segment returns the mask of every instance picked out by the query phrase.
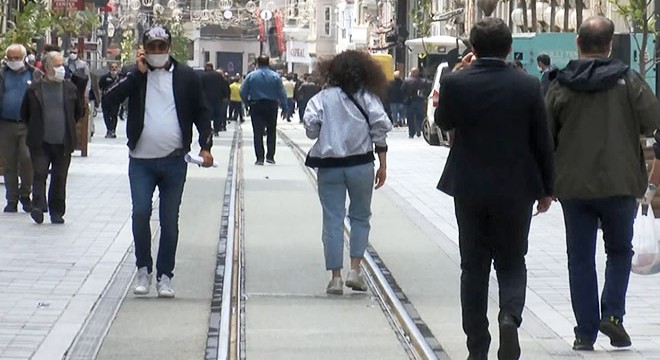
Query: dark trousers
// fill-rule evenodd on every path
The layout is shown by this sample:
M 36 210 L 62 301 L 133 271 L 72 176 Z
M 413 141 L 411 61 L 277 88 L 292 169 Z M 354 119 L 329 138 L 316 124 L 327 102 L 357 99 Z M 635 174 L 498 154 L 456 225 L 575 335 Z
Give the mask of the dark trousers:
M 105 125 L 108 132 L 116 132 L 116 129 L 118 121 L 119 106 L 111 107 L 107 106 L 103 106 L 102 108 Z
M 6 121 L 0 120 L 0 160 L 2 163 L 6 192 L 6 198 L 8 202 L 18 202 L 19 197 L 29 197 L 31 191 L 33 179 L 33 169 L 30 157 L 30 153 L 26 144 L 27 128 L 24 123 Z M 19 186 L 19 176 L 20 178 L 20 189 Z
M 226 130 L 227 116 L 227 109 L 228 105 L 227 101 L 223 100 L 218 101 L 216 100 L 208 100 L 209 105 L 211 114 L 211 118 L 213 122 L 213 129 L 215 133 L 218 133 L 219 131 Z
M 290 121 L 295 109 L 295 102 L 293 98 L 287 98 L 287 111 L 286 115 L 287 121 Z
M 136 262 L 138 268 L 147 267 L 149 273 L 152 273 L 153 263 L 151 252 L 151 238 L 150 221 L 152 210 L 152 199 L 155 188 L 159 188 L 159 216 L 161 232 L 156 266 L 158 280 L 163 273 L 172 279 L 179 232 L 178 226 L 179 212 L 187 171 L 187 165 L 182 154 L 179 155 L 155 159 L 143 159 L 129 158 L 129 177 L 133 211 L 132 216 L 132 227 L 134 239 Z
M 416 134 L 421 133 L 424 116 L 424 100 L 412 100 L 407 106 L 407 120 L 409 132 L 409 136 L 412 137 Z
M 261 100 L 250 104 L 250 112 L 254 136 L 254 141 L 255 153 L 257 160 L 264 161 L 264 152 L 263 137 L 264 129 L 266 130 L 267 142 L 267 152 L 265 158 L 268 159 L 274 159 L 276 147 L 276 136 L 277 114 L 278 106 L 277 101 L 265 100 Z
M 298 101 L 298 111 L 300 122 L 301 123 L 305 122 L 304 121 L 304 113 L 306 109 L 307 103 L 307 102 Z
M 596 340 L 600 319 L 611 316 L 623 319 L 625 312 L 625 299 L 631 270 L 633 225 L 638 203 L 634 197 L 614 197 L 588 200 L 561 200 L 564 215 L 568 257 L 569 278 L 572 306 L 577 322 L 575 332 L 577 336 L 592 342 Z M 604 287 L 600 307 L 599 303 L 598 284 L 595 259 L 598 225 L 600 219 L 607 258 Z
M 236 120 L 240 117 L 240 122 L 244 122 L 244 116 L 243 111 L 242 102 L 238 101 L 231 101 L 229 105 L 229 111 L 230 117 L 232 120 Z
M 34 208 L 41 209 L 48 209 L 50 213 L 51 217 L 64 216 L 66 208 L 65 202 L 66 194 L 66 184 L 71 158 L 71 153 L 65 150 L 64 145 L 56 145 L 44 143 L 41 148 L 30 148 L 30 154 L 34 171 L 33 188 L 33 196 L 32 203 Z M 48 192 L 48 196 L 46 199 L 46 182 L 49 172 L 49 168 L 51 168 L 51 178 Z
M 496 271 L 499 287 L 499 295 L 500 315 L 510 315 L 520 327 L 525 300 L 527 280 L 525 258 L 528 248 L 528 236 L 533 202 L 525 200 L 503 199 L 485 199 L 455 198 L 455 208 L 459 231 L 459 244 L 461 259 L 461 297 L 463 329 L 467 336 L 467 348 L 473 354 L 487 353 L 491 339 L 488 329 L 487 311 L 489 276 L 492 261 Z

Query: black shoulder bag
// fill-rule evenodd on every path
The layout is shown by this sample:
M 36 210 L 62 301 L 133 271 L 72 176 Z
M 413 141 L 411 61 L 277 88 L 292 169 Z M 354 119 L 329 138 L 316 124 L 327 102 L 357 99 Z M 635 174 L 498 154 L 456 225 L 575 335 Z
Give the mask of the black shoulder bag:
M 369 126 L 370 124 L 370 123 L 368 115 L 364 108 L 360 105 L 354 97 L 353 95 L 346 91 L 342 90 L 356 107 L 357 107 L 360 112 L 366 120 L 368 124 Z

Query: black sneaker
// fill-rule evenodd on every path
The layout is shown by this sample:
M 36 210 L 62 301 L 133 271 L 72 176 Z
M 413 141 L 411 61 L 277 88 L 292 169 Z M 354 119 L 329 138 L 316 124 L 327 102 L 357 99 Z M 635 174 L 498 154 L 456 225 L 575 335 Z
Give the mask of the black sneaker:
M 272 165 L 276 164 L 276 163 L 274 159 L 266 159 L 266 162 L 270 164 L 274 164 Z
M 113 132 L 110 132 L 110 138 L 114 138 L 113 139 L 117 138 L 116 132 L 115 131 L 111 131 Z
M 519 342 L 517 325 L 512 317 L 508 315 L 501 315 L 499 321 L 500 343 L 500 347 L 498 351 L 498 359 L 505 360 L 516 360 L 520 358 L 521 351 Z
M 65 222 L 65 221 L 62 216 L 56 215 L 52 216 L 51 217 L 51 223 L 54 224 L 64 224 Z
M 27 213 L 27 212 L 31 212 L 32 208 L 32 203 L 29 197 L 20 197 L 19 200 L 20 204 L 21 203 L 23 211 Z
M 584 338 L 576 337 L 576 338 L 573 345 L 573 350 L 580 351 L 594 351 L 594 347 L 592 343 L 585 339 Z
M 13 201 L 9 201 L 3 211 L 6 213 L 15 213 L 18 211 L 17 206 L 18 206 L 17 202 Z
M 480 353 L 476 354 L 470 353 L 467 359 L 468 360 L 488 360 L 488 356 L 487 353 Z
M 257 160 L 255 163 L 255 165 L 260 165 L 260 166 L 264 165 L 264 161 L 262 160 Z
M 44 219 L 43 211 L 40 209 L 32 209 L 31 213 L 30 214 L 32 219 L 38 224 L 42 224 Z
M 606 335 L 610 338 L 610 342 L 613 347 L 621 348 L 628 347 L 632 345 L 630 337 L 624 328 L 622 322 L 622 320 L 613 316 L 609 317 L 601 320 L 599 327 L 600 332 Z

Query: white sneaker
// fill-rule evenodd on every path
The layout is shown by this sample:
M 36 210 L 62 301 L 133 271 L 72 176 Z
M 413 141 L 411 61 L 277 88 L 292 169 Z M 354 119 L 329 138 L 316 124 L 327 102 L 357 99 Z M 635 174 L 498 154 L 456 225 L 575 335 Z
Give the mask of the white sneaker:
M 367 291 L 367 286 L 366 281 L 361 271 L 350 270 L 346 282 L 346 286 L 350 288 L 355 291 Z
M 327 294 L 338 295 L 343 295 L 343 282 L 341 277 L 333 277 L 329 283 L 327 287 L 326 292 Z
M 171 283 L 171 279 L 167 276 L 165 275 L 161 275 L 161 277 L 157 284 L 158 297 L 163 298 L 174 298 L 175 296 L 175 292 L 173 288 Z
M 152 280 L 151 274 L 148 273 L 147 267 L 142 267 L 138 269 L 135 279 L 135 286 L 133 292 L 136 295 L 146 295 L 149 293 Z

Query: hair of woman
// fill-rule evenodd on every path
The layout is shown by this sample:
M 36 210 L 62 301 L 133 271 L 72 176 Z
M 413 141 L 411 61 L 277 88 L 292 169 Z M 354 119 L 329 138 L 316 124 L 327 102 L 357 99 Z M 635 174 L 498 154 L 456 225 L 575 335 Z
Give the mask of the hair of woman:
M 382 101 L 386 99 L 387 95 L 388 82 L 382 69 L 378 63 L 368 53 L 354 50 L 347 50 L 329 59 L 322 61 L 319 65 L 319 73 L 320 77 L 326 85 L 340 87 L 343 91 L 354 94 L 362 90 L 366 90 L 378 96 Z

